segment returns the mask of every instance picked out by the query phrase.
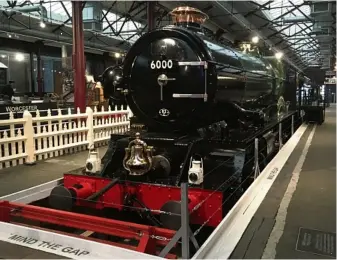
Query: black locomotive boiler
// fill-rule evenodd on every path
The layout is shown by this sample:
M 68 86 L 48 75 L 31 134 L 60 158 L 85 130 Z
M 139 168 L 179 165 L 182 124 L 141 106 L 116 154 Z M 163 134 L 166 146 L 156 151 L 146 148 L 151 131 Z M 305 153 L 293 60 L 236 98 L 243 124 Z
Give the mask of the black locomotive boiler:
M 282 106 L 279 110 L 284 108 L 282 85 L 278 77 L 282 77 L 275 67 L 261 57 L 250 55 L 216 43 L 204 36 L 194 22 L 189 28 L 178 26 L 168 26 L 151 32 L 140 38 L 132 47 L 125 58 L 123 66 L 123 76 L 120 68 L 111 68 L 103 78 L 108 78 L 116 85 L 118 90 L 109 95 L 113 99 L 123 93 L 130 107 L 137 119 L 149 130 L 155 132 L 169 132 L 173 131 L 186 132 L 194 131 L 201 127 L 206 127 L 213 123 L 224 120 L 233 128 L 260 124 L 268 118 L 277 114 L 277 103 Z M 111 87 L 105 84 L 106 88 Z M 105 89 L 106 94 L 109 90 Z M 123 77 L 123 81 L 119 80 Z
M 55 188 L 51 193 L 50 202 L 55 207 L 63 209 L 71 209 L 74 205 L 99 209 L 112 208 L 119 211 L 136 212 L 140 214 L 143 221 L 150 225 L 174 229 L 180 228 L 180 217 L 173 221 L 175 215 L 168 216 L 162 212 L 179 213 L 180 189 L 181 182 L 189 182 L 190 224 L 216 227 L 226 213 L 228 204 L 225 203 L 234 191 L 243 192 L 242 182 L 251 176 L 253 170 L 254 140 L 258 137 L 260 148 L 261 168 L 277 149 L 278 122 L 289 118 L 282 92 L 282 73 L 261 57 L 216 43 L 202 34 L 200 23 L 206 19 L 205 15 L 196 9 L 183 7 L 175 9 L 172 13 L 176 20 L 176 25 L 157 29 L 145 34 L 136 41 L 127 54 L 122 66 L 107 69 L 102 77 L 106 97 L 111 97 L 114 104 L 126 102 L 134 114 L 129 132 L 124 134 L 112 134 L 108 150 L 102 160 L 102 171 L 93 175 L 64 175 L 64 186 Z

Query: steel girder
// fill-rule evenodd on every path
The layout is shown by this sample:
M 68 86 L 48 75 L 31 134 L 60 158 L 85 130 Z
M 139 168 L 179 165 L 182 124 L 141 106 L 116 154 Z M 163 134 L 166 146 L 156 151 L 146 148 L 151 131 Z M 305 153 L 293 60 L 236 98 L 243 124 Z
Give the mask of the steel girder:
M 146 2 L 135 1 L 131 4 L 130 8 L 123 13 L 119 14 L 120 13 L 112 12 L 120 16 L 118 18 L 113 20 L 107 18 L 115 6 L 118 1 L 114 1 L 106 11 L 102 11 L 102 17 L 100 21 L 108 25 L 106 25 L 101 32 L 86 30 L 86 41 L 94 40 L 107 46 L 107 52 L 111 45 L 110 41 L 104 40 L 111 38 L 108 36 L 114 36 L 120 38 L 121 42 L 114 45 L 120 47 L 137 35 L 142 35 L 147 27 L 147 25 L 141 26 L 134 18 L 134 16 L 147 14 L 146 7 L 147 6 Z M 71 14 L 65 5 L 64 1 L 50 1 L 54 3 L 59 3 L 62 9 L 58 9 L 66 16 L 65 22 L 57 23 L 52 21 L 54 28 L 50 31 L 61 39 L 63 38 L 62 34 L 72 37 L 70 30 L 64 30 L 65 25 L 71 25 Z M 166 17 L 169 12 L 156 3 L 156 8 L 155 13 L 158 14 L 156 18 L 156 26 L 159 26 Z M 13 22 L 14 21 L 25 29 L 33 29 L 29 27 L 30 22 L 24 23 L 17 21 L 14 16 L 10 17 L 9 14 L 6 19 L 10 18 Z M 16 1 L 8 2 L 10 8 L 17 6 L 24 6 L 33 5 L 29 0 L 18 5 Z M 136 29 L 133 33 L 132 30 L 128 31 L 125 26 L 128 22 L 133 24 Z M 48 1 L 42 1 L 45 5 L 49 3 Z M 43 38 L 42 34 L 46 34 L 41 32 L 41 37 Z M 88 33 L 92 35 L 88 37 Z M 18 31 L 19 28 L 15 27 Z
M 279 51 L 276 47 L 275 49 L 275 44 L 268 39 L 258 31 L 259 29 L 257 28 L 248 21 L 242 14 L 231 15 L 230 17 L 234 23 L 238 23 L 239 24 L 244 28 L 250 31 L 254 32 L 255 35 L 264 40 L 267 45 L 276 52 Z M 231 13 L 237 13 L 237 12 L 233 6 L 228 6 L 228 3 L 223 1 L 214 1 L 214 3 L 225 11 Z M 297 70 L 302 71 L 298 66 L 291 61 L 288 57 L 284 56 L 284 59 L 290 64 L 297 69 Z

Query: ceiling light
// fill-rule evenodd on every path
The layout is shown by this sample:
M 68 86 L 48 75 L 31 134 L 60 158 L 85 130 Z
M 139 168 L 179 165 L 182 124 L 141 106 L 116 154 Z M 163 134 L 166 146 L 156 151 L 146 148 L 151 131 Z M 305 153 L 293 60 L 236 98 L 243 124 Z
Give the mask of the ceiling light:
M 115 53 L 115 57 L 118 58 L 122 55 L 119 53 Z
M 275 53 L 275 55 L 276 59 L 280 60 L 283 56 L 283 53 L 282 52 L 279 52 Z
M 1 55 L 1 58 L 6 58 L 6 55 Z
M 47 27 L 46 26 L 46 25 L 42 20 L 40 23 L 40 27 L 43 28 Z
M 18 53 L 15 55 L 15 59 L 18 61 L 23 61 L 24 59 L 24 55 L 22 53 Z
M 259 42 L 259 37 L 258 36 L 254 36 L 253 38 L 252 36 L 252 43 L 256 43 L 255 44 Z

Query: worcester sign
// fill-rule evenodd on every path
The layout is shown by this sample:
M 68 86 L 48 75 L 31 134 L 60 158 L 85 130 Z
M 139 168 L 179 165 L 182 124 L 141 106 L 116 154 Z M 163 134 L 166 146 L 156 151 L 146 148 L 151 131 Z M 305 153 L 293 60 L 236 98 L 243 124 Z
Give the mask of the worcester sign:
M 31 111 L 36 111 L 38 109 L 36 105 L 28 105 L 26 106 L 6 106 L 5 108 L 7 113 L 8 112 L 22 112 L 26 110 Z

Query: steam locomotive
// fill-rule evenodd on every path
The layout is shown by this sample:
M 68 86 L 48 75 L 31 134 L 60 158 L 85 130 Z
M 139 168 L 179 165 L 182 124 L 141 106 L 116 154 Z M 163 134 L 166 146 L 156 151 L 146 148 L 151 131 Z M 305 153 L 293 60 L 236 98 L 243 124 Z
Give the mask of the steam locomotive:
M 259 56 L 250 54 L 248 49 L 241 51 L 216 43 L 202 34 L 200 24 L 208 17 L 197 9 L 184 7 L 172 11 L 176 24 L 151 31 L 139 38 L 127 53 L 122 66 L 108 68 L 102 76 L 105 97 L 110 99 L 111 104 L 123 105 L 125 101 L 133 113 L 130 131 L 124 134 L 113 134 L 107 151 L 102 160 L 102 170 L 92 175 L 64 175 L 64 186 L 57 187 L 51 192 L 50 203 L 54 208 L 69 210 L 76 206 L 100 209 L 110 208 L 120 212 L 124 211 L 140 213 L 141 223 L 177 230 L 180 226 L 180 183 L 189 182 L 189 196 L 190 224 L 217 227 L 227 210 L 225 201 L 235 191 L 244 192 L 242 182 L 247 179 L 251 182 L 251 173 L 256 166 L 253 162 L 254 150 L 254 140 L 258 138 L 260 148 L 260 169 L 277 151 L 278 122 L 288 122 L 292 113 L 287 111 L 287 105 L 282 95 L 284 78 L 282 65 L 271 63 Z

